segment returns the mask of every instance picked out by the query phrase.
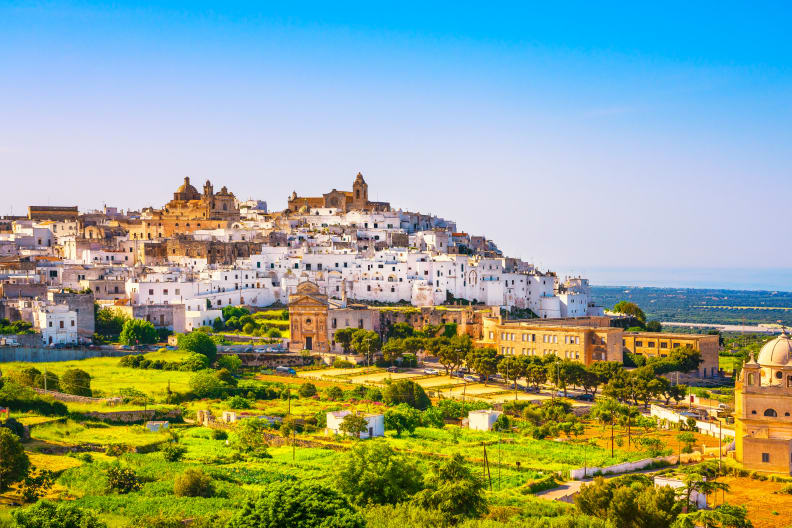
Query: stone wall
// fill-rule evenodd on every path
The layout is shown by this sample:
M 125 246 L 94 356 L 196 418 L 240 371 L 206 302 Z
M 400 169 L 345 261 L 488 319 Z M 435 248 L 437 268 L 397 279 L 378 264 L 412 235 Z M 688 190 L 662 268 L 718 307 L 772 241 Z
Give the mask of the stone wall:
M 217 355 L 237 355 L 242 361 L 244 367 L 257 367 L 274 368 L 278 366 L 285 366 L 289 367 L 304 366 L 311 365 L 319 356 L 305 356 L 293 354 L 245 353 L 221 352 Z
M 113 422 L 130 423 L 148 421 L 155 419 L 168 420 L 181 420 L 182 416 L 180 408 L 175 408 L 166 412 L 162 412 L 157 410 L 138 410 L 116 411 L 109 411 L 105 412 L 99 411 L 94 411 L 83 413 L 84 416 L 99 420 Z
M 0 346 L 0 363 L 7 362 L 58 362 L 79 360 L 97 357 L 120 357 L 136 353 L 135 351 L 103 348 L 68 348 L 60 349 L 41 347 L 7 347 Z M 40 335 L 35 336 L 40 339 Z

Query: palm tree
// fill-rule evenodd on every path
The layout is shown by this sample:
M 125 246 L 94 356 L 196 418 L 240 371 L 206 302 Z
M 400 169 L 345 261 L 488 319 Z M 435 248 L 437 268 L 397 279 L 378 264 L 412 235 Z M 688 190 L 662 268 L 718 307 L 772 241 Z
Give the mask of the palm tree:
M 626 426 L 628 438 L 628 448 L 631 444 L 631 427 L 637 419 L 641 415 L 637 408 L 630 405 L 620 405 L 617 412 L 618 412 L 619 421 L 620 425 Z
M 591 410 L 591 415 L 600 422 L 604 426 L 609 425 L 611 429 L 611 459 L 614 455 L 614 428 L 618 419 L 619 409 L 621 406 L 614 398 L 604 398 L 599 400 L 598 400 Z

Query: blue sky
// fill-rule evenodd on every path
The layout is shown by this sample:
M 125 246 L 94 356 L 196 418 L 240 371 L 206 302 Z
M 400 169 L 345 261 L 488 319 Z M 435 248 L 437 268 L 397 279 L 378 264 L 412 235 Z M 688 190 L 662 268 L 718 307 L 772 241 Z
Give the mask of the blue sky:
M 0 193 L 0 214 L 21 213 L 28 204 L 78 204 L 84 208 L 107 205 L 136 208 L 164 203 L 185 175 L 227 186 L 241 198 L 257 197 L 280 209 L 291 191 L 310 195 L 350 186 L 357 171 L 365 173 L 372 199 L 391 201 L 395 206 L 456 219 L 461 229 L 493 238 L 506 252 L 548 267 L 581 272 L 602 266 L 787 268 L 791 258 L 789 203 L 792 192 L 792 38 L 792 7 L 787 3 L 665 2 L 654 5 L 575 3 L 554 4 L 416 3 L 223 3 L 220 8 L 203 2 L 119 3 L 0 2 L 0 175 L 6 192 Z

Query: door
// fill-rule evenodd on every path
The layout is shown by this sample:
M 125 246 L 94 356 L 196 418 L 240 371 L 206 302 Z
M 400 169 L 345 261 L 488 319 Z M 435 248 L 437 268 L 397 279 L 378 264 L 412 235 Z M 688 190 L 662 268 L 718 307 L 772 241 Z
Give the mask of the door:
M 310 351 L 311 349 L 312 351 L 312 337 L 306 337 L 305 340 L 305 349 Z

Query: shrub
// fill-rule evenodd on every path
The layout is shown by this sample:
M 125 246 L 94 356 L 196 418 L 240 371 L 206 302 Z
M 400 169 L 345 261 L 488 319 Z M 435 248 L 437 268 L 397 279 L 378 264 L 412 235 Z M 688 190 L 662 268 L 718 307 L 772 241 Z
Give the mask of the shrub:
M 297 482 L 279 482 L 269 484 L 257 499 L 249 499 L 229 522 L 226 528 L 247 528 L 255 526 L 265 527 L 292 528 L 325 527 L 330 528 L 365 528 L 365 522 L 339 491 L 315 483 Z
M 198 468 L 189 468 L 180 475 L 176 477 L 174 485 L 174 495 L 181 497 L 201 497 L 208 498 L 214 496 L 214 486 L 211 477 Z
M 91 378 L 89 374 L 83 370 L 79 369 L 68 369 L 63 374 L 60 381 L 61 390 L 65 393 L 81 396 L 86 396 L 90 397 L 92 394 L 90 386 Z
M 209 368 L 209 361 L 208 357 L 202 354 L 193 352 L 186 356 L 182 361 L 180 370 L 195 372 Z
M 233 409 L 250 409 L 252 406 L 251 402 L 247 399 L 241 396 L 236 395 L 231 397 L 226 400 L 226 404 Z
M 317 390 L 315 385 L 309 382 L 305 383 L 299 388 L 298 393 L 301 397 L 311 397 L 317 394 Z
M 186 452 L 186 448 L 177 444 L 173 443 L 169 443 L 161 449 L 164 459 L 169 462 L 176 462 L 182 459 Z
M 8 429 L 0 428 L 0 492 L 8 491 L 12 483 L 21 481 L 27 476 L 30 468 L 30 462 L 18 437 Z
M 343 399 L 343 391 L 338 387 L 334 385 L 330 387 L 325 390 L 325 394 L 326 398 L 332 401 L 337 401 Z
M 351 368 L 355 368 L 356 365 L 352 362 L 344 360 L 338 359 L 336 359 L 333 363 L 333 367 L 336 368 L 344 368 L 342 369 Z
M 141 486 L 140 480 L 133 469 L 114 465 L 107 470 L 107 485 L 108 491 L 114 491 L 123 494 L 139 490 Z
M 213 429 L 211 435 L 213 439 L 218 440 L 224 440 L 228 438 L 228 435 L 226 431 L 219 429 Z
M 121 456 L 128 451 L 128 447 L 123 444 L 111 444 L 106 447 L 105 454 L 108 456 L 120 457 Z
M 106 528 L 105 524 L 97 519 L 93 513 L 68 502 L 63 502 L 56 504 L 46 501 L 42 501 L 28 508 L 13 510 L 11 515 L 14 520 L 16 528 Z
M 281 338 L 282 336 L 281 332 L 278 329 L 274 328 L 270 328 L 267 332 L 267 337 L 272 338 Z

